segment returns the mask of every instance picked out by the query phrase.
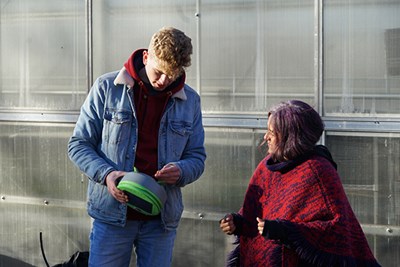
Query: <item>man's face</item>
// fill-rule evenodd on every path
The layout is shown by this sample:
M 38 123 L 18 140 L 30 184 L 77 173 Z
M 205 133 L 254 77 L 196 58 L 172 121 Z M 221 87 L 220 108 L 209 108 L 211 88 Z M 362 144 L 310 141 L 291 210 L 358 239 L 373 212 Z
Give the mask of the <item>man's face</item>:
M 161 71 L 156 61 L 153 56 L 148 53 L 148 51 L 144 51 L 143 54 L 143 62 L 145 66 L 146 73 L 148 77 L 150 83 L 153 87 L 155 90 L 160 91 L 164 90 L 167 87 L 177 78 L 175 77 L 170 77 Z

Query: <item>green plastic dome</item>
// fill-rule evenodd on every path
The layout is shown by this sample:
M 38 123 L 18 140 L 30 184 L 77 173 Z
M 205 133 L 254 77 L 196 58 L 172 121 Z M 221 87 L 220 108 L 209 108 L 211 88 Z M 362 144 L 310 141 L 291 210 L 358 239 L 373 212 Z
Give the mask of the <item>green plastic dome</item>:
M 127 204 L 130 207 L 144 214 L 149 215 L 158 215 L 161 211 L 165 203 L 167 196 L 164 187 L 157 183 L 154 178 L 150 176 L 143 173 L 135 172 L 130 172 L 125 174 L 118 184 L 117 188 L 123 191 L 127 194 L 129 200 Z

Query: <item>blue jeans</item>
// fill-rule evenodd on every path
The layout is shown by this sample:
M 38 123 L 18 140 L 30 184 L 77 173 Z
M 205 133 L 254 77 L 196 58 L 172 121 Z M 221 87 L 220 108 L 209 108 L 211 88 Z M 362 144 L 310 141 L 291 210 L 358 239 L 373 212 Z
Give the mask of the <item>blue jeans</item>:
M 94 219 L 92 230 L 90 236 L 90 246 L 89 267 L 129 267 L 132 251 L 134 247 L 137 260 L 137 267 L 153 267 L 151 266 L 164 267 L 171 266 L 173 248 L 177 230 L 169 231 L 164 230 L 160 219 L 156 220 L 144 221 L 128 221 L 125 227 L 114 226 Z

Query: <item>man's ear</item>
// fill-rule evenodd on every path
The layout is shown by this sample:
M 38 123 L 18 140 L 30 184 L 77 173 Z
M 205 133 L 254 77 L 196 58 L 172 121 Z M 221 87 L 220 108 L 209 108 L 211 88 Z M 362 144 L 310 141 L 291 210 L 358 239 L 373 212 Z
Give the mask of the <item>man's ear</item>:
M 147 50 L 144 50 L 143 53 L 143 64 L 146 65 L 147 63 L 148 57 L 149 55 Z

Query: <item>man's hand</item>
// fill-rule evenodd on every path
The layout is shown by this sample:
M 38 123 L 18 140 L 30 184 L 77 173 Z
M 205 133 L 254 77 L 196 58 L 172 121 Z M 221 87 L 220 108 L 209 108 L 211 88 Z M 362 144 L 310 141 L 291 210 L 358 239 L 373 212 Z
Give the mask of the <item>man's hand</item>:
M 123 191 L 119 190 L 116 186 L 116 180 L 126 174 L 126 172 L 120 171 L 113 171 L 109 173 L 106 178 L 106 183 L 109 193 L 118 201 L 122 203 L 124 203 L 128 202 L 128 197 Z
M 176 183 L 180 177 L 180 171 L 178 167 L 174 164 L 168 163 L 170 164 L 165 165 L 161 170 L 158 170 L 154 176 L 159 182 L 161 182 L 172 185 Z

